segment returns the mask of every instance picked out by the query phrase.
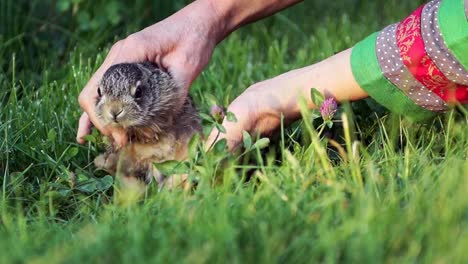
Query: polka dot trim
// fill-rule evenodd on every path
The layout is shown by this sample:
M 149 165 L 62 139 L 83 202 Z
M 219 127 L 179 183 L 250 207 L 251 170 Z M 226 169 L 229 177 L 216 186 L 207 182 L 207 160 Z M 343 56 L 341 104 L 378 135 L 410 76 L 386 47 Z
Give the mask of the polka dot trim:
M 468 20 L 468 0 L 464 0 L 464 5 L 465 15 L 467 18 Z
M 447 108 L 447 104 L 438 96 L 416 80 L 404 64 L 400 56 L 400 52 L 396 40 L 397 23 L 387 27 L 378 34 L 376 42 L 376 48 L 377 58 L 383 74 L 387 79 L 401 90 L 412 100 L 418 105 L 428 110 L 436 112 L 445 111 Z
M 438 12 L 441 2 L 440 0 L 435 0 L 426 4 L 422 12 L 421 31 L 426 51 L 437 67 L 447 78 L 449 80 L 455 83 L 467 86 L 468 84 L 468 72 L 460 62 L 455 57 L 448 48 L 443 39 L 437 20 Z M 466 10 L 466 4 L 468 0 L 465 0 L 465 12 Z

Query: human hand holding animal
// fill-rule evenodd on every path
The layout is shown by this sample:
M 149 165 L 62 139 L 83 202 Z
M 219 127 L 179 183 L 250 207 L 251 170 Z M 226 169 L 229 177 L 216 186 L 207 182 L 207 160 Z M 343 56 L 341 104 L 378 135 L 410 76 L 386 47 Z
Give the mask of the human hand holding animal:
M 77 134 L 77 141 L 82 144 L 86 141 L 82 138 L 89 133 L 93 125 L 102 133 L 112 137 L 117 145 L 124 145 L 128 140 L 124 131 L 101 123 L 95 114 L 95 106 L 98 96 L 97 90 L 98 84 L 106 70 L 112 65 L 125 62 L 130 63 L 148 61 L 168 71 L 177 83 L 187 92 L 189 87 L 210 60 L 214 47 L 233 31 L 243 25 L 257 20 L 281 10 L 300 1 L 301 0 L 258 0 L 253 2 L 249 0 L 227 0 L 223 1 L 209 0 L 198 0 L 193 2 L 166 19 L 129 36 L 114 44 L 103 63 L 91 78 L 79 96 L 79 102 L 84 112 L 80 119 Z
M 209 10 L 203 10 L 204 19 L 197 18 L 201 12 L 179 12 L 170 17 L 139 32 L 133 34 L 123 40 L 117 42 L 112 47 L 103 63 L 91 78 L 79 96 L 79 102 L 84 112 L 80 119 L 77 134 L 77 140 L 80 144 L 85 142 L 83 136 L 88 135 L 93 125 L 103 134 L 112 137 L 117 145 L 124 146 L 128 140 L 125 131 L 115 126 L 109 126 L 101 121 L 95 113 L 96 103 L 99 97 L 97 87 L 105 71 L 112 65 L 125 62 L 138 62 L 149 61 L 169 72 L 178 86 L 182 87 L 182 91 L 186 96 L 189 86 L 210 60 L 217 38 L 213 36 L 217 33 L 210 30 L 208 24 L 214 24 L 211 19 Z M 193 9 L 198 8 L 196 3 Z
M 122 175 L 121 179 L 128 180 L 136 179 L 148 183 L 154 178 L 161 186 L 168 175 L 161 175 L 152 164 L 170 160 L 185 160 L 188 156 L 188 142 L 194 134 L 201 132 L 201 126 L 197 111 L 192 103 L 191 98 L 186 96 L 183 88 L 177 84 L 170 74 L 148 62 L 143 63 L 124 63 L 111 66 L 104 74 L 98 86 L 98 99 L 95 109 L 96 116 L 101 124 L 118 129 L 123 132 L 129 141 L 125 147 L 119 147 L 113 144 L 109 145 L 107 151 L 95 159 L 95 166 L 112 174 Z

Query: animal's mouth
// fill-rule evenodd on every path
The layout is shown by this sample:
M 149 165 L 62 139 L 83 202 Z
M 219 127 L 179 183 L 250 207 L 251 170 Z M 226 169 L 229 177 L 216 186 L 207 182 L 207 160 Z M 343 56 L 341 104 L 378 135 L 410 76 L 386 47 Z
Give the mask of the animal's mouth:
M 127 130 L 128 129 L 136 126 L 135 122 L 128 120 L 125 118 L 120 118 L 116 119 L 109 119 L 107 123 L 109 125 L 115 128 L 122 128 Z
M 123 128 L 125 129 L 131 126 L 126 122 L 121 120 L 110 120 L 112 121 L 108 122 L 109 125 L 115 128 Z
M 128 129 L 139 125 L 138 120 L 140 119 L 130 112 L 122 108 L 112 107 L 107 107 L 101 110 L 103 110 L 99 116 L 99 118 L 102 122 L 104 124 L 111 127 L 118 128 Z
M 112 121 L 108 123 L 110 124 L 109 125 L 113 126 L 114 127 L 122 128 L 123 127 L 121 123 L 117 121 Z

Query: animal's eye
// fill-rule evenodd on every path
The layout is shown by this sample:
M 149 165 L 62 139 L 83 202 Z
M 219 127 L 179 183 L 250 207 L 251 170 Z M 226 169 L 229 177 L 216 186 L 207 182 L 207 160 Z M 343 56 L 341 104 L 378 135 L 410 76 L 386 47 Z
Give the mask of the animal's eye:
M 102 88 L 98 87 L 97 92 L 99 97 L 102 97 L 102 94 L 101 89 Z
M 136 86 L 138 87 L 135 87 L 134 97 L 136 98 L 140 98 L 142 95 L 142 87 L 140 86 Z

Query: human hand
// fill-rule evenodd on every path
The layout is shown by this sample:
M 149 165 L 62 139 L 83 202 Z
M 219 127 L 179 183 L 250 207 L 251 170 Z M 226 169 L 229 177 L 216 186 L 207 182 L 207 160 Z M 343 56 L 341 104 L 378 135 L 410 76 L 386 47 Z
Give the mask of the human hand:
M 367 97 L 366 92 L 359 87 L 352 73 L 350 59 L 352 49 L 348 49 L 316 64 L 288 72 L 268 80 L 252 85 L 231 103 L 228 110 L 236 116 L 238 122 L 231 122 L 226 119 L 222 123 L 227 133 L 221 133 L 216 129 L 211 133 L 207 141 L 207 146 L 211 146 L 215 141 L 225 138 L 230 150 L 234 150 L 242 141 L 242 131 L 246 131 L 252 134 L 268 135 L 275 131 L 280 125 L 283 114 L 285 124 L 300 118 L 300 110 L 299 101 L 302 97 L 306 101 L 307 107 L 312 108 L 316 107 L 312 101 L 310 94 L 311 88 L 315 88 L 327 97 L 334 97 L 337 101 L 356 100 Z
M 104 61 L 85 86 L 79 96 L 79 102 L 84 112 L 80 119 L 77 134 L 77 140 L 81 145 L 84 141 L 83 136 L 88 135 L 93 124 L 103 135 L 111 136 L 118 146 L 124 145 L 127 140 L 125 132 L 121 129 L 101 125 L 95 113 L 95 106 L 98 98 L 97 87 L 105 71 L 112 65 L 125 62 L 135 62 L 150 61 L 169 71 L 177 83 L 187 91 L 189 87 L 210 60 L 214 48 L 218 40 L 217 31 L 212 29 L 216 23 L 210 19 L 210 10 L 205 9 L 196 11 L 197 5 L 191 4 L 189 12 L 183 10 L 164 20 L 129 36 L 113 45 Z
M 243 130 L 255 136 L 262 135 L 267 136 L 271 134 L 280 126 L 281 120 L 281 114 L 283 114 L 286 122 L 292 121 L 298 117 L 293 108 L 291 111 L 282 111 L 285 101 L 281 100 L 281 86 L 277 86 L 272 79 L 259 83 L 255 84 L 248 88 L 229 105 L 227 111 L 233 113 L 236 117 L 236 121 L 228 121 L 227 117 L 223 121 L 222 126 L 226 129 L 226 133 L 221 133 L 218 129 L 214 128 L 207 140 L 207 146 L 210 146 L 214 143 L 222 139 L 226 139 L 229 150 L 234 151 L 243 141 Z

